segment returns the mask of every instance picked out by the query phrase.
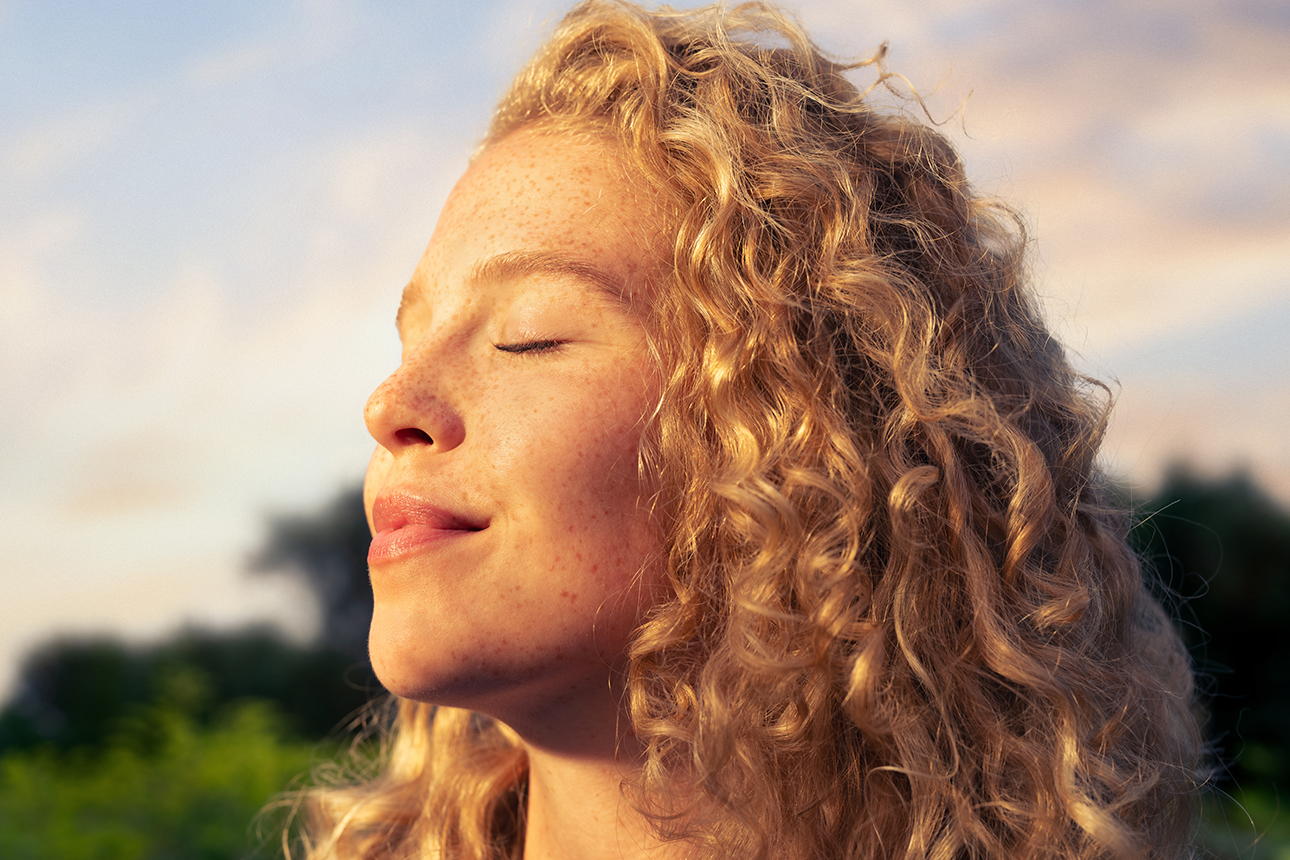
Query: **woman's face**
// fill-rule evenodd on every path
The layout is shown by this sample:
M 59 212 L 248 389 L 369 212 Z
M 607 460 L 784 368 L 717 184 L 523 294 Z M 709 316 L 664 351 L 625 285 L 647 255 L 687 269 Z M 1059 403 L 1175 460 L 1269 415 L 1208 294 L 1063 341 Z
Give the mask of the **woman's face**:
M 398 310 L 402 365 L 370 396 L 365 420 L 378 445 L 367 472 L 364 498 L 374 537 L 369 559 L 375 604 L 369 651 L 382 684 L 399 696 L 480 710 L 505 720 L 534 703 L 572 701 L 591 691 L 603 697 L 608 673 L 621 668 L 624 645 L 658 585 L 658 542 L 637 463 L 642 424 L 657 400 L 657 386 L 638 309 L 655 265 L 661 220 L 622 167 L 613 143 L 521 130 L 485 149 L 452 191 Z

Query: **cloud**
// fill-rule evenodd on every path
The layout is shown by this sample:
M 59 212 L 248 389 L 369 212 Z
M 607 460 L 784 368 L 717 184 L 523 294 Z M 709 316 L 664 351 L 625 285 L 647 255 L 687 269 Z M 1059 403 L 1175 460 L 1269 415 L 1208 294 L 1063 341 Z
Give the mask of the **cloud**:
M 73 520 L 114 518 L 139 515 L 149 509 L 174 508 L 192 501 L 200 482 L 193 480 L 193 455 L 175 435 L 142 427 L 119 437 L 98 441 L 77 455 L 73 460 L 70 471 L 75 477 L 60 508 Z
M 271 43 L 253 43 L 225 47 L 197 58 L 187 70 L 187 78 L 190 84 L 198 88 L 220 87 L 254 77 L 282 64 L 288 56 L 285 46 L 275 41 Z
M 0 317 L 0 328 L 7 336 L 0 339 L 0 348 L 7 352 L 20 339 L 26 326 L 19 323 L 38 311 L 38 305 L 44 292 L 43 273 L 46 262 L 52 257 L 69 249 L 85 233 L 86 215 L 80 206 L 65 206 L 58 208 L 46 208 L 8 225 L 0 234 L 0 300 L 6 309 L 6 314 Z
M 1087 327 L 1099 349 L 1228 316 L 1234 308 L 1255 307 L 1282 298 L 1290 281 L 1290 225 L 1270 218 L 1254 226 L 1229 220 L 1211 211 L 1206 219 L 1188 208 L 1172 209 L 1133 188 L 1116 183 L 1103 174 L 1051 171 L 1027 180 L 1020 194 L 1037 236 L 1037 272 L 1042 291 L 1079 313 L 1080 324 Z
M 188 85 L 199 89 L 220 88 L 259 77 L 285 66 L 315 63 L 335 55 L 342 50 L 357 13 L 349 4 L 340 0 L 307 0 L 289 5 L 292 13 L 288 19 L 278 23 L 278 32 L 254 34 L 242 40 L 216 46 L 200 54 L 189 62 L 181 77 Z
M 1290 27 L 1269 27 L 1213 5 L 1108 1 L 1075 7 L 1063 4 L 985 3 L 952 14 L 994 21 L 992 26 L 948 28 L 931 5 L 910 5 L 908 16 L 928 15 L 955 70 L 945 89 L 946 103 L 971 87 L 962 122 L 945 126 L 963 150 L 970 173 L 980 186 L 1019 206 L 1036 237 L 1035 277 L 1075 344 L 1096 355 L 1113 346 L 1228 315 L 1232 308 L 1262 306 L 1284 295 L 1290 280 L 1290 84 L 1283 57 L 1290 54 Z
M 1178 379 L 1179 385 L 1164 385 L 1159 378 L 1141 380 L 1126 374 L 1102 455 L 1114 474 L 1129 477 L 1142 485 L 1146 476 L 1158 476 L 1173 462 L 1190 462 L 1201 474 L 1214 477 L 1239 469 L 1253 471 L 1258 482 L 1284 504 L 1290 504 L 1290 453 L 1284 443 L 1284 416 L 1290 414 L 1290 394 L 1281 385 L 1267 386 L 1264 380 L 1246 381 L 1238 377 L 1221 380 Z
M 0 147 L 0 168 L 14 179 L 29 183 L 41 183 L 74 166 L 106 153 L 120 141 L 126 130 L 158 102 L 155 95 L 149 93 L 121 97 L 47 116 L 23 128 Z
M 488 60 L 487 65 L 501 73 L 500 77 L 505 80 L 516 73 L 545 37 L 562 18 L 568 7 L 554 4 L 549 0 L 507 0 L 489 5 L 484 23 L 475 33 L 476 49 Z
M 291 297 L 295 309 L 303 309 L 323 297 L 358 314 L 375 302 L 394 301 L 425 246 L 443 200 L 466 164 L 474 141 L 438 131 L 432 122 L 417 120 L 370 127 L 286 153 L 280 161 L 263 167 L 279 186 L 256 211 L 248 213 L 239 229 L 230 238 L 265 291 Z
M 1122 469 L 1131 464 L 1139 475 L 1153 475 L 1173 460 L 1187 459 L 1211 475 L 1237 467 L 1257 468 L 1257 479 L 1284 502 L 1290 503 L 1290 450 L 1284 443 L 1284 416 L 1290 415 L 1290 393 L 1283 382 L 1290 377 L 1290 280 L 1278 299 L 1258 307 L 1237 303 L 1189 327 L 1161 333 L 1152 339 L 1124 345 L 1111 354 L 1112 366 L 1119 369 L 1123 387 L 1108 448 L 1121 462 Z

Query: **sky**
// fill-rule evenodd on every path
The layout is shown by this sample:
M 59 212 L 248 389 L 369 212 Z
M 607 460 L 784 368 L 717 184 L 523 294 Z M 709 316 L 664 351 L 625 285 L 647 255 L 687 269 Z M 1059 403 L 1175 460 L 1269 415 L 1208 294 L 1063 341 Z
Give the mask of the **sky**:
M 373 444 L 360 418 L 366 396 L 398 363 L 393 311 L 446 195 L 485 128 L 493 101 L 568 4 L 542 0 L 464 3 L 339 0 L 195 0 L 191 2 L 0 0 L 0 585 L 0 696 L 8 689 L 24 652 L 55 635 L 112 633 L 142 642 L 193 624 L 223 628 L 269 620 L 304 638 L 317 622 L 307 596 L 291 580 L 246 571 L 271 515 L 313 510 L 360 479 Z M 1203 475 L 1246 469 L 1280 501 L 1290 497 L 1290 127 L 1290 6 L 1279 0 L 879 0 L 786 2 L 827 51 L 854 59 L 889 41 L 889 66 L 906 77 L 962 152 L 974 183 L 1022 211 L 1032 238 L 1031 272 L 1052 324 L 1082 369 L 1108 382 L 1118 401 L 1103 455 L 1108 470 L 1146 495 L 1171 463 L 1188 460 Z

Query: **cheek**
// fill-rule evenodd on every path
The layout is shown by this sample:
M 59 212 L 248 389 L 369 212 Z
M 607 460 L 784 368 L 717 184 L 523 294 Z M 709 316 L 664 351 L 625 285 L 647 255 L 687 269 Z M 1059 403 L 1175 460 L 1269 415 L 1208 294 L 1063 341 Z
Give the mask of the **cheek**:
M 589 476 L 601 489 L 608 502 L 630 514 L 652 494 L 652 483 L 642 474 L 640 456 L 642 435 L 651 402 L 645 380 L 633 377 L 622 380 L 622 386 L 602 390 L 599 405 L 588 417 L 587 426 L 595 429 L 586 435 L 586 443 L 580 452 L 583 460 L 581 474 Z
M 640 479 L 639 454 L 643 407 L 637 410 L 634 396 L 624 398 L 623 390 L 596 390 L 595 396 L 583 399 L 580 408 L 572 408 L 548 423 L 549 433 L 543 435 L 546 443 L 529 447 L 532 463 L 546 459 L 546 485 L 551 493 L 565 505 L 583 509 L 587 512 L 618 519 L 631 516 L 639 499 L 645 492 Z
M 626 373 L 580 386 L 570 386 L 519 407 L 512 413 L 523 420 L 494 423 L 483 445 L 490 451 L 495 481 L 519 507 L 510 511 L 523 518 L 525 534 L 559 557 L 559 567 L 596 568 L 597 579 L 621 566 L 637 567 L 642 558 L 620 559 L 649 532 L 648 499 L 652 489 L 642 483 L 639 468 L 639 444 L 650 392 L 638 375 Z
M 659 543 L 649 510 L 652 492 L 652 483 L 642 479 L 639 460 L 643 406 L 641 410 L 616 408 L 592 410 L 584 424 L 584 435 L 570 448 L 570 459 L 564 474 L 551 479 L 564 483 L 559 490 L 565 535 L 584 551 L 583 564 L 594 564 L 606 590 L 611 591 L 621 587 L 657 549 Z

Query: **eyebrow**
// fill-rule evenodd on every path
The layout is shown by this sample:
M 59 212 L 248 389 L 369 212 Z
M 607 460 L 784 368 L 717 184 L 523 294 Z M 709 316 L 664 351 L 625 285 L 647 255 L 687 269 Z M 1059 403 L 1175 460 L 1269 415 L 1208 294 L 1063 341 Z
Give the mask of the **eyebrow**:
M 575 278 L 590 284 L 600 293 L 618 303 L 628 305 L 629 297 L 622 281 L 599 267 L 571 255 L 557 251 L 515 250 L 490 256 L 476 262 L 466 277 L 472 285 L 487 281 L 504 281 L 540 274 L 565 276 Z M 418 289 L 416 282 L 412 281 L 404 288 L 396 318 L 396 327 L 400 325 L 412 293 Z
M 482 259 L 473 266 L 468 277 L 471 282 L 477 283 L 490 280 L 509 280 L 537 274 L 560 275 L 571 277 L 587 282 L 616 301 L 623 301 L 627 293 L 620 279 L 584 260 L 558 251 L 532 250 L 518 250 L 505 252 Z

